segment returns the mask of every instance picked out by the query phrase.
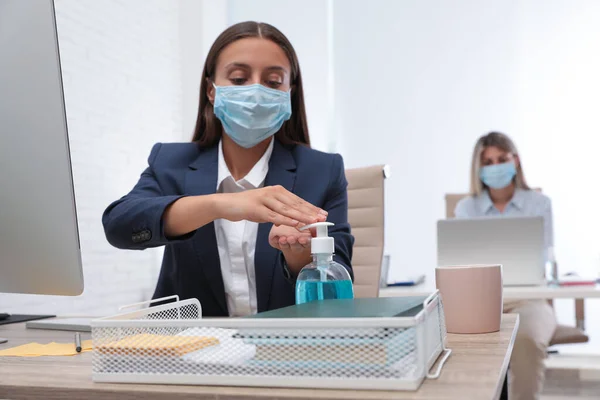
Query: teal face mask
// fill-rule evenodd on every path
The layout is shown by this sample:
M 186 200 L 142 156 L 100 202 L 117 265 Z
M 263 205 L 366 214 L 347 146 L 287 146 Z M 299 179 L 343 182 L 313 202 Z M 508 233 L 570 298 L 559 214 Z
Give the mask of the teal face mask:
M 501 189 L 507 187 L 512 181 L 516 174 L 516 168 L 515 163 L 512 161 L 507 163 L 485 166 L 480 169 L 480 178 L 485 185 L 493 189 Z
M 291 116 L 291 104 L 290 93 L 266 87 L 260 84 L 241 86 L 217 86 L 213 84 L 216 90 L 214 104 L 214 113 L 221 122 L 227 135 L 239 145 L 246 148 L 251 148 L 276 133 Z

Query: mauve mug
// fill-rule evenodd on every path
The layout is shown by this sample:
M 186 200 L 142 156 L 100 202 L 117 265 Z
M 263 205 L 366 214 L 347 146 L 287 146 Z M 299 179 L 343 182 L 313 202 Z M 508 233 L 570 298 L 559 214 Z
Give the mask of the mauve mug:
M 436 286 L 440 292 L 444 309 L 447 332 L 463 334 L 497 332 L 500 328 L 503 305 L 502 265 L 458 265 L 456 266 L 444 266 L 436 268 Z

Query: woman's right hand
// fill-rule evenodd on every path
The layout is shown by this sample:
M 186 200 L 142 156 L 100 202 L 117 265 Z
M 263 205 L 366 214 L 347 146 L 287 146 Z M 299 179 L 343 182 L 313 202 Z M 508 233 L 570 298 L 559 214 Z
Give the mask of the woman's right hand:
M 217 204 L 217 215 L 221 218 L 233 221 L 247 220 L 259 223 L 272 222 L 275 226 L 284 225 L 295 227 L 306 224 L 325 221 L 327 216 L 327 212 L 311 204 L 280 186 L 269 186 L 262 188 L 236 193 L 226 193 L 218 195 Z

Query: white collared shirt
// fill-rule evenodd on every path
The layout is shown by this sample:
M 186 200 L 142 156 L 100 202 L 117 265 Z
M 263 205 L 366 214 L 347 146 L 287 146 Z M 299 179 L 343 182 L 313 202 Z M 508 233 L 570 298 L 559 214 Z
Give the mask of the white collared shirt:
M 245 316 L 257 313 L 257 300 L 255 266 L 254 260 L 258 228 L 258 223 L 243 220 L 234 222 L 223 219 L 216 219 L 214 223 L 223 280 L 229 316 Z M 216 189 L 218 193 L 236 193 L 263 187 L 268 170 L 270 158 L 273 150 L 274 141 L 273 138 L 265 153 L 246 176 L 236 182 L 229 171 L 223 155 L 222 140 L 219 144 L 218 159 L 218 177 Z

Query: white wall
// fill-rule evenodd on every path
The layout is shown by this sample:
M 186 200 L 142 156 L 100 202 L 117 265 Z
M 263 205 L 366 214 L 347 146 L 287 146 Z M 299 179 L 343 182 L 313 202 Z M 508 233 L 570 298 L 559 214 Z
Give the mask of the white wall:
M 600 167 L 597 162 L 600 145 L 600 57 L 600 2 L 589 0 L 573 2 L 555 0 L 543 3 L 542 8 L 536 6 L 536 2 L 519 2 L 518 81 L 519 90 L 514 106 L 518 121 L 517 139 L 527 155 L 526 163 L 527 173 L 533 183 L 542 187 L 549 193 L 553 200 L 555 220 L 555 238 L 559 260 L 559 266 L 563 271 L 576 270 L 595 276 L 600 272 L 600 210 L 598 203 L 600 188 L 597 183 Z
M 435 236 L 435 220 L 444 217 L 444 193 L 466 191 L 472 146 L 477 136 L 491 129 L 513 132 L 515 122 L 511 102 L 517 92 L 513 61 L 516 57 L 514 9 L 497 3 L 472 1 L 438 2 L 435 7 L 421 2 L 371 2 L 367 8 L 361 0 L 335 1 L 334 15 L 335 47 L 336 127 L 343 156 L 350 167 L 386 163 L 392 165 L 392 176 L 386 187 L 386 251 L 391 254 L 392 276 L 433 269 L 436 263 Z
M 335 121 L 339 147 L 349 167 L 389 162 L 392 166 L 392 176 L 387 185 L 386 248 L 392 259 L 392 278 L 424 270 L 430 277 L 436 262 L 435 221 L 444 217 L 444 193 L 467 191 L 471 151 L 477 136 L 492 130 L 500 130 L 512 136 L 519 146 L 530 184 L 542 187 L 554 200 L 556 247 L 562 271 L 575 270 L 596 274 L 600 266 L 600 214 L 595 203 L 599 193 L 596 185 L 598 169 L 594 156 L 598 147 L 600 78 L 597 73 L 599 69 L 600 28 L 594 23 L 600 16 L 600 3 L 592 0 L 571 3 L 558 0 L 542 2 L 480 2 L 473 0 L 435 3 L 345 0 L 334 2 Z
M 182 99 L 182 107 L 181 112 L 183 140 L 186 141 L 191 140 L 195 125 L 198 111 L 200 80 L 205 57 L 203 54 L 203 1 L 195 0 L 179 0 L 179 35 L 180 65 L 181 73 L 180 80 Z
M 181 81 L 178 3 L 158 0 L 56 0 L 56 9 L 76 196 L 85 284 L 84 295 L 75 298 L 46 296 L 0 295 L 0 309 L 12 312 L 99 315 L 115 312 L 117 306 L 147 299 L 151 296 L 158 274 L 160 251 L 152 250 L 140 252 L 116 250 L 105 239 L 101 223 L 101 214 L 108 204 L 126 193 L 132 188 L 145 166 L 152 144 L 159 141 L 182 141 L 182 86 Z

